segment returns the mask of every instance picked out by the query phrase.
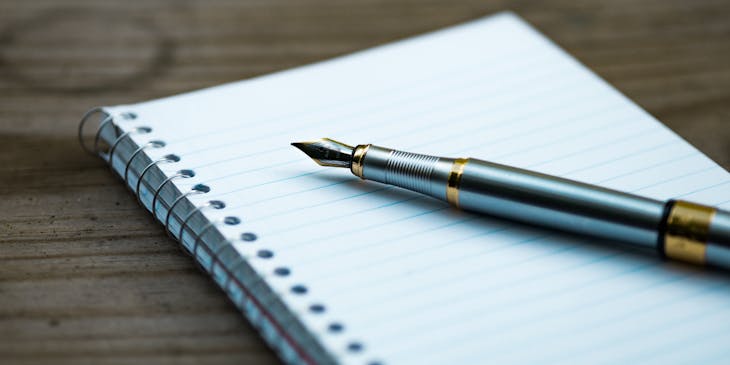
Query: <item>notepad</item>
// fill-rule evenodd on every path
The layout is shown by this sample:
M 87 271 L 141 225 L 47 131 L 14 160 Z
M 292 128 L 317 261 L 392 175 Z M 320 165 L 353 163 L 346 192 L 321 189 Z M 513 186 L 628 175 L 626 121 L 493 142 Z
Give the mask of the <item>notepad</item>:
M 235 83 L 136 104 L 104 107 L 99 138 L 110 146 L 102 154 L 143 204 L 213 278 L 286 363 L 405 364 L 726 363 L 730 352 L 730 283 L 724 275 L 666 261 L 621 246 L 458 211 L 439 201 L 407 191 L 356 178 L 344 169 L 321 169 L 288 143 L 327 136 L 351 144 L 371 143 L 414 152 L 453 157 L 472 157 L 547 173 L 659 199 L 681 198 L 730 209 L 730 175 L 512 13 L 500 14 L 335 59 Z

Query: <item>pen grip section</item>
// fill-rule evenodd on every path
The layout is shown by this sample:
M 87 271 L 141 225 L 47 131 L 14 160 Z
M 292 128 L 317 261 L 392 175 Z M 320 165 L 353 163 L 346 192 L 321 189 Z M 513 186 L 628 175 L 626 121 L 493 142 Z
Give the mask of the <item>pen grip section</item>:
M 431 196 L 446 201 L 446 183 L 454 160 L 427 155 L 407 152 L 369 145 L 362 159 L 362 178 L 396 186 Z

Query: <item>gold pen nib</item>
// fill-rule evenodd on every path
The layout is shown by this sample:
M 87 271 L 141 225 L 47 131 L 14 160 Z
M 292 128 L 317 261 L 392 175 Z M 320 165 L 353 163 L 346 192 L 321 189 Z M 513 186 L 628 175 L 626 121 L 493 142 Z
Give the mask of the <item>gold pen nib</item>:
M 295 142 L 290 144 L 302 151 L 320 165 L 325 166 L 350 168 L 352 160 L 353 147 L 337 141 L 327 138 L 323 138 L 319 140 L 308 142 Z

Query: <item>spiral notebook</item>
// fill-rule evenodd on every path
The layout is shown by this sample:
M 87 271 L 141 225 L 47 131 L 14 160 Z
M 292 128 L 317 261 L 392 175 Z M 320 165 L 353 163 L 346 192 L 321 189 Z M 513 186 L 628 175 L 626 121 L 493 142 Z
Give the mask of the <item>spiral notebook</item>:
M 248 80 L 138 104 L 102 107 L 83 119 L 99 122 L 95 150 L 106 160 L 147 209 L 217 283 L 286 363 L 400 364 L 485 363 L 726 363 L 730 350 L 730 282 L 723 274 L 672 263 L 606 243 L 456 211 L 437 200 L 356 178 L 343 169 L 322 169 L 288 144 L 293 141 L 329 137 L 353 144 L 368 143 L 435 155 L 476 157 L 662 199 L 679 197 L 730 209 L 730 175 L 510 12 L 500 14 L 328 61 Z

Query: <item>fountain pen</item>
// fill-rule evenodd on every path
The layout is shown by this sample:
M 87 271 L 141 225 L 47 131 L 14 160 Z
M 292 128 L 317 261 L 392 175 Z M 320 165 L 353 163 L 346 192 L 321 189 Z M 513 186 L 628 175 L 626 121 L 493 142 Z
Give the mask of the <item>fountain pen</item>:
M 292 143 L 320 165 L 349 168 L 353 174 L 363 179 L 372 180 L 417 192 L 445 201 L 457 208 L 520 222 L 609 240 L 656 251 L 662 257 L 702 265 L 712 266 L 730 270 L 730 212 L 708 206 L 680 200 L 661 201 L 545 174 L 471 158 L 446 158 L 400 151 L 368 144 L 354 147 L 326 138 L 317 141 Z

